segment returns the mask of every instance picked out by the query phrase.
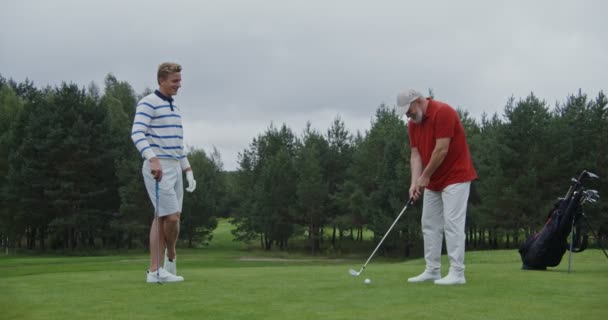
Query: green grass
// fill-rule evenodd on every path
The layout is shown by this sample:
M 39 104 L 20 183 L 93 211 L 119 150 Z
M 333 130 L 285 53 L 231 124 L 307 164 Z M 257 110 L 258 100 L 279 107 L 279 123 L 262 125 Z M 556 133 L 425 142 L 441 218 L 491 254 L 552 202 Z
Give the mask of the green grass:
M 559 267 L 544 272 L 520 270 L 520 261 L 516 250 L 467 252 L 467 285 L 441 288 L 430 283 L 408 284 L 405 279 L 422 271 L 424 263 L 421 259 L 407 261 L 373 260 L 360 278 L 347 275 L 348 268 L 359 268 L 368 256 L 345 260 L 280 253 L 267 254 L 248 250 L 243 244 L 231 241 L 229 224 L 221 223 L 209 248 L 178 251 L 178 271 L 187 280 L 183 283 L 159 285 L 144 283 L 148 257 L 145 253 L 97 257 L 17 256 L 0 257 L 0 319 L 390 319 L 604 319 L 608 313 L 608 261 L 600 250 L 588 250 L 574 256 L 572 273 L 567 273 L 567 255 Z M 365 277 L 373 279 L 368 287 L 362 283 Z

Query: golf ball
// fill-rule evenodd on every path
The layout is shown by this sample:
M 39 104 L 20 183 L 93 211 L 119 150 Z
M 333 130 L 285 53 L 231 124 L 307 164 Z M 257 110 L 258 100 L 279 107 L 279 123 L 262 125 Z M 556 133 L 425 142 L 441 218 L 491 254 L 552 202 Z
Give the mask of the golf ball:
M 364 281 L 365 284 L 367 285 L 371 284 L 371 280 L 368 278 L 367 277 Z

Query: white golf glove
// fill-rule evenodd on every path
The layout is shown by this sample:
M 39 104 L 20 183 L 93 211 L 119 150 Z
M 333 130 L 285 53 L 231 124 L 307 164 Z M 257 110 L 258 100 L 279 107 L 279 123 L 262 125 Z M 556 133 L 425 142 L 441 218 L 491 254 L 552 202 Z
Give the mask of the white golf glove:
M 185 191 L 192 192 L 196 189 L 196 182 L 194 179 L 193 172 L 194 171 L 190 170 L 186 172 L 186 178 L 188 182 L 188 186 Z

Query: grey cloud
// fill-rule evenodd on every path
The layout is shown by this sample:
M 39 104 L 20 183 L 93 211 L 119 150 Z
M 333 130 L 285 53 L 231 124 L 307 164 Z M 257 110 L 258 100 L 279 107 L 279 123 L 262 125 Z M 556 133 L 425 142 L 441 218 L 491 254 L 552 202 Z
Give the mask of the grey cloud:
M 220 150 L 227 169 L 236 169 L 236 155 L 273 122 L 277 125 L 285 123 L 299 134 L 308 120 L 323 133 L 330 125 L 334 117 L 340 114 L 350 131 L 367 130 L 376 108 L 382 103 L 394 105 L 396 93 L 406 87 L 415 87 L 423 92 L 433 88 L 437 98 L 464 109 L 477 117 L 484 113 L 501 112 L 509 96 L 524 97 L 531 91 L 551 104 L 580 89 L 593 96 L 608 83 L 608 43 L 605 39 L 608 22 L 604 17 L 608 4 L 600 0 L 578 1 L 418 1 L 280 1 L 276 0 L 256 1 L 119 1 L 31 0 L 8 2 L 0 13 L 0 74 L 21 81 L 28 77 L 40 86 L 69 80 L 84 86 L 93 81 L 101 85 L 106 74 L 111 72 L 120 80 L 129 82 L 137 92 L 155 87 L 155 68 L 161 61 L 172 60 L 184 64 L 183 88 L 176 100 L 184 110 L 187 144 L 210 151 L 214 145 Z

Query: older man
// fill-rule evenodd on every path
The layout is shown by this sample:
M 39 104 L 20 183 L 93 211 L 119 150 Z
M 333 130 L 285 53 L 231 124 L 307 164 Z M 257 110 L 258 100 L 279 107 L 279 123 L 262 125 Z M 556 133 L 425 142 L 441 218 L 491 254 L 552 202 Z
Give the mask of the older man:
M 421 221 L 424 241 L 424 252 L 426 264 L 425 270 L 420 275 L 407 279 L 411 283 L 431 281 L 439 285 L 465 284 L 466 280 L 464 275 L 465 227 L 467 204 L 471 181 L 477 178 L 471 159 L 463 127 L 456 111 L 447 104 L 430 98 L 426 98 L 416 90 L 408 89 L 399 94 L 397 98 L 397 105 L 403 108 L 405 113 L 409 119 L 408 128 L 411 151 L 411 184 L 409 190 L 409 197 L 417 200 L 423 195 L 423 209 Z M 449 273 L 441 279 L 441 252 L 444 233 L 450 265 Z

